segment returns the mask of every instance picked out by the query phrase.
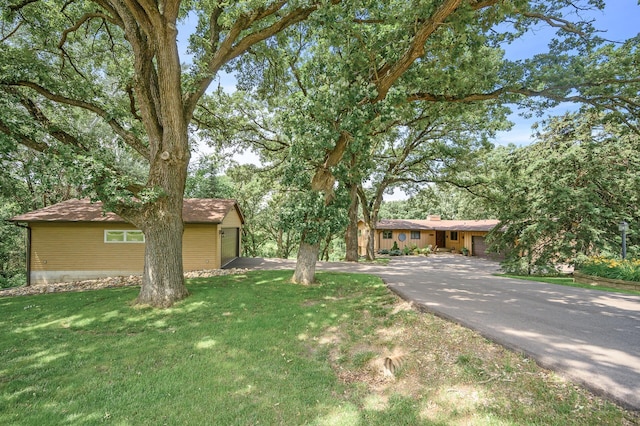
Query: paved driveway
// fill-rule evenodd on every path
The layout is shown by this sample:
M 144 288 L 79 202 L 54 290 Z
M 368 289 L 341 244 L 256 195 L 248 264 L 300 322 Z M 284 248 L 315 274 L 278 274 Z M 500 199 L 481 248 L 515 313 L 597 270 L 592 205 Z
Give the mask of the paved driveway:
M 486 337 L 514 350 L 522 352 L 536 359 L 538 363 L 615 400 L 623 405 L 640 411 L 640 296 L 635 296 L 496 277 L 492 275 L 500 269 L 498 264 L 487 260 L 444 254 L 427 257 L 403 257 L 395 259 L 387 266 L 365 265 L 345 263 L 318 263 L 318 269 L 371 273 L 380 276 L 392 290 L 427 310 L 478 331 Z M 271 269 L 294 268 L 295 262 L 270 259 L 241 259 L 231 266 Z

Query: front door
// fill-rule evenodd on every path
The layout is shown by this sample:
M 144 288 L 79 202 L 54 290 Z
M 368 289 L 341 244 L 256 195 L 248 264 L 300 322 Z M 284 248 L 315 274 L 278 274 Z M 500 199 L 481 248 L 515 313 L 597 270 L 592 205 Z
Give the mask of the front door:
M 445 242 L 445 231 L 436 231 L 436 246 L 439 248 L 445 248 L 446 243 Z

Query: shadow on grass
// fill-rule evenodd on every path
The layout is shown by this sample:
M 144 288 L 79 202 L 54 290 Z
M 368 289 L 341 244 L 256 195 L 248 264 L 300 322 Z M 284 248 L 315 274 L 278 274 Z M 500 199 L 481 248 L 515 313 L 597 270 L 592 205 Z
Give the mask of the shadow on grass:
M 138 289 L 128 288 L 19 297 L 1 301 L 3 315 L 0 324 L 0 424 L 96 424 L 106 422 L 122 424 L 382 424 L 445 424 L 464 421 L 472 410 L 483 410 L 474 400 L 475 387 L 454 386 L 447 381 L 422 384 L 399 393 L 386 391 L 367 386 L 367 380 L 379 380 L 378 371 L 365 370 L 377 354 L 401 340 L 408 326 L 417 326 L 417 314 L 397 310 L 397 300 L 376 277 L 321 272 L 318 283 L 307 287 L 288 283 L 292 271 L 262 271 L 242 275 L 188 280 L 190 297 L 165 310 L 130 307 Z M 485 411 L 471 421 L 485 416 L 495 423 L 511 417 Z M 361 381 L 348 375 L 365 368 Z M 447 366 L 445 358 L 426 361 Z M 428 346 L 431 336 L 425 335 L 420 341 Z M 420 353 L 432 357 L 430 350 L 420 349 Z M 449 335 L 453 347 L 459 344 Z M 432 330 L 443 329 L 440 322 Z M 410 373 L 399 381 L 413 378 Z

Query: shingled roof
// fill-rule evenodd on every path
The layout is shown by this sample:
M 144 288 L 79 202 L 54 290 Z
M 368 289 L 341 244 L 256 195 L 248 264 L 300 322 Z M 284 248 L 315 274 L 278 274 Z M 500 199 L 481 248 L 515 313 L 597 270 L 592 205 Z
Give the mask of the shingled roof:
M 72 199 L 37 210 L 13 217 L 9 221 L 19 222 L 127 222 L 112 212 L 104 212 L 102 202 L 93 203 L 88 199 Z M 207 223 L 218 224 L 222 222 L 231 209 L 235 208 L 244 223 L 243 217 L 236 201 L 229 199 L 185 199 L 183 206 L 183 222 L 188 223 Z
M 482 220 L 420 220 L 398 219 L 382 219 L 376 225 L 376 229 L 383 230 L 418 230 L 457 231 L 489 231 L 495 227 L 500 221 L 492 219 Z

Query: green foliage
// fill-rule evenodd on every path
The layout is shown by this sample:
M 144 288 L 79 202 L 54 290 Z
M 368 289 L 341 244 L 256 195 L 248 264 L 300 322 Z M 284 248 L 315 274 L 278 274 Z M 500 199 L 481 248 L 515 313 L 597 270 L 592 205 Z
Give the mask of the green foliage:
M 397 241 L 394 241 L 392 248 L 392 250 L 399 250 L 399 249 Z
M 592 257 L 580 261 L 575 267 L 582 273 L 599 277 L 623 280 L 628 281 L 640 282 L 640 260 L 636 259 L 626 260 L 622 260 L 603 257 Z
M 538 142 L 528 147 L 499 149 L 487 160 L 492 170 L 488 180 L 491 189 L 485 194 L 485 200 L 499 215 L 501 226 L 489 237 L 493 247 L 507 254 L 506 268 L 511 271 L 521 273 L 546 273 L 554 271 L 556 263 L 574 263 L 577 257 L 617 251 L 620 246 L 620 237 L 617 227 L 621 219 L 636 224 L 640 218 L 640 177 L 635 171 L 640 168 L 640 155 L 638 149 L 638 134 L 614 121 L 604 119 L 597 113 L 592 111 L 587 113 L 571 114 L 551 120 L 538 136 Z M 628 239 L 630 248 L 638 244 L 637 230 L 631 229 Z
M 235 192 L 232 184 L 229 179 L 222 175 L 221 171 L 223 167 L 222 160 L 214 155 L 206 155 L 199 158 L 196 163 L 191 165 L 186 181 L 185 194 L 185 198 L 234 198 Z

